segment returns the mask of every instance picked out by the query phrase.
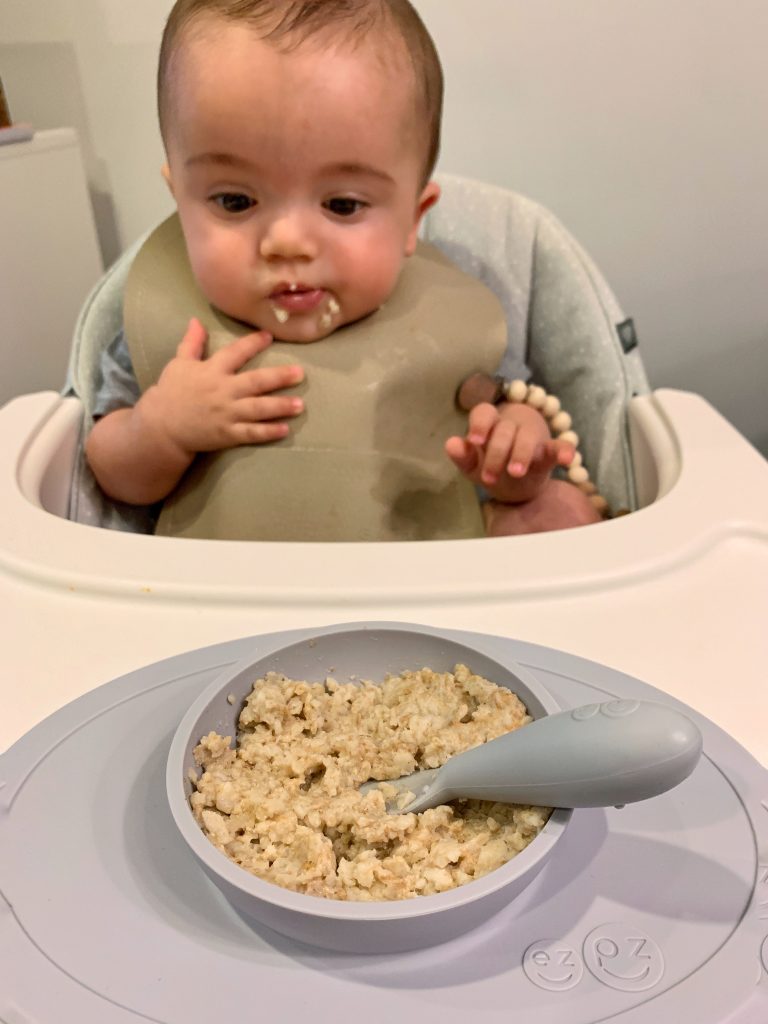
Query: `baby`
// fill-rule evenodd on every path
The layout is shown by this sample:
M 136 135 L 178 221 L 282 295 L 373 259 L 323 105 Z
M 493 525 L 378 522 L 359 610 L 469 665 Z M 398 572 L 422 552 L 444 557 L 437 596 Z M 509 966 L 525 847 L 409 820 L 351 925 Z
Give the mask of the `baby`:
M 442 99 L 442 74 L 433 41 L 407 0 L 177 0 L 165 27 L 158 73 L 159 118 L 167 159 L 163 173 L 175 200 L 190 279 L 214 317 L 207 324 L 188 307 L 168 359 L 144 380 L 136 401 L 99 417 L 87 439 L 86 456 L 100 487 L 113 499 L 135 505 L 158 503 L 204 479 L 241 477 L 243 458 L 219 471 L 204 453 L 286 454 L 305 420 L 309 424 L 314 410 L 313 380 L 338 380 L 358 371 L 348 354 L 323 377 L 309 355 L 316 342 L 339 347 L 382 316 L 405 288 L 400 279 L 415 254 L 420 219 L 439 198 L 439 186 L 430 178 L 438 153 Z M 480 402 L 471 409 L 465 430 L 440 439 L 446 467 L 460 478 L 486 489 L 485 530 L 489 536 L 564 528 L 600 520 L 588 498 L 570 483 L 551 477 L 555 465 L 570 466 L 575 450 L 552 437 L 543 415 L 525 404 Z M 471 337 L 467 354 L 454 353 L 449 340 L 433 365 L 456 363 L 454 393 L 469 370 L 496 368 L 473 356 Z M 424 361 L 409 327 L 408 346 L 400 335 L 392 343 L 401 380 L 409 358 Z M 261 482 L 288 479 L 282 463 L 262 462 Z M 382 388 L 372 372 L 354 392 L 373 395 Z M 312 518 L 311 493 L 294 500 L 306 522 Z M 279 520 L 291 501 L 285 488 L 272 502 Z M 211 333 L 222 322 L 231 332 L 213 346 Z M 128 349 L 133 363 L 148 347 L 141 339 Z M 358 427 L 340 416 L 338 431 L 353 436 Z M 375 471 L 383 479 L 392 471 L 390 455 Z M 367 476 L 362 462 L 339 477 Z M 316 446 L 319 453 L 335 446 L 323 434 Z M 155 302 L 162 303 L 167 287 L 159 282 Z M 399 442 L 406 449 L 415 435 L 412 428 Z M 378 492 L 378 482 L 366 482 L 361 491 Z M 335 420 L 325 405 L 316 419 Z M 435 492 L 445 508 L 448 488 Z M 380 416 L 370 434 L 380 439 Z M 394 398 L 390 417 L 396 425 L 398 413 Z M 151 302 L 142 290 L 139 309 Z

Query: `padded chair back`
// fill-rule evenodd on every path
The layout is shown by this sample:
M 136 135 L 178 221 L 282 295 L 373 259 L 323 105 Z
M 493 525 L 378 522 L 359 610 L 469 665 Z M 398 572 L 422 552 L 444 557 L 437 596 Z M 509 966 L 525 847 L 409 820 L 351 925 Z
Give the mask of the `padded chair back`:
M 524 196 L 499 187 L 444 174 L 438 178 L 444 194 L 425 220 L 424 237 L 442 249 L 455 263 L 487 284 L 498 296 L 506 311 L 509 335 L 508 351 L 522 353 L 535 381 L 557 396 L 574 421 L 585 463 L 598 488 L 613 510 L 637 508 L 628 426 L 628 402 L 634 395 L 648 393 L 649 387 L 633 331 L 608 285 L 590 258 L 551 212 Z M 516 372 L 509 365 L 502 372 Z

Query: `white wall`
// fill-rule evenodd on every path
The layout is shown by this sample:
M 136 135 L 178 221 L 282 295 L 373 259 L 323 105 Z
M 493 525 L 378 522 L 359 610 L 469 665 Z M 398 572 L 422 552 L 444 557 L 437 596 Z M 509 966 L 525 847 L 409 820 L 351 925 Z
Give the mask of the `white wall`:
M 768 9 L 763 0 L 447 0 L 415 0 L 441 51 L 448 83 L 442 169 L 487 179 L 522 191 L 553 209 L 596 259 L 636 324 L 652 385 L 683 387 L 703 394 L 764 451 L 768 449 L 768 203 L 768 76 L 764 70 Z M 171 208 L 159 175 L 162 153 L 154 115 L 154 72 L 159 36 L 172 0 L 0 0 L 0 70 L 16 119 L 31 119 L 39 128 L 73 124 L 81 134 L 102 247 L 107 261 Z

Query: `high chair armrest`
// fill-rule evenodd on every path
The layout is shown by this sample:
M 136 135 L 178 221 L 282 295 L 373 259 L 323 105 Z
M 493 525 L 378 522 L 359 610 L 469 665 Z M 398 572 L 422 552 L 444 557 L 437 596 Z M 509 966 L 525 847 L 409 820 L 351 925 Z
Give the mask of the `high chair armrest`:
M 55 392 L 37 392 L 11 400 L 3 410 L 6 437 L 10 435 L 26 443 L 27 451 L 17 464 L 17 482 L 20 491 L 30 503 L 57 516 L 66 518 L 77 450 L 82 428 L 82 405 L 79 399 L 72 397 L 63 397 Z
M 659 414 L 658 401 L 654 394 L 637 396 L 630 401 L 628 409 L 628 423 L 635 484 L 639 509 L 649 506 L 671 491 L 679 477 L 682 466 L 679 446 L 667 419 Z

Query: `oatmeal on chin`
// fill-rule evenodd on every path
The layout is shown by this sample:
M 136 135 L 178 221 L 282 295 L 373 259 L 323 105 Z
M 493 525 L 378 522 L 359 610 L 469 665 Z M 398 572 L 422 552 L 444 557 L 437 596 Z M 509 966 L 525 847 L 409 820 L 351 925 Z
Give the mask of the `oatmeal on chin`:
M 550 809 L 461 799 L 417 814 L 389 814 L 385 801 L 396 793 L 386 782 L 417 770 L 441 766 L 450 757 L 531 722 L 518 696 L 457 664 L 452 673 L 421 669 L 387 677 L 383 683 L 327 681 L 313 684 L 270 672 L 256 681 L 239 717 L 236 749 L 230 748 L 230 739 L 211 732 L 195 748 L 195 759 L 203 770 L 190 799 L 193 814 L 210 841 L 232 861 L 263 880 L 309 895 L 349 901 L 398 900 L 443 892 L 476 879 L 503 865 L 526 847 L 548 821 Z M 383 784 L 362 795 L 358 788 L 371 778 Z

